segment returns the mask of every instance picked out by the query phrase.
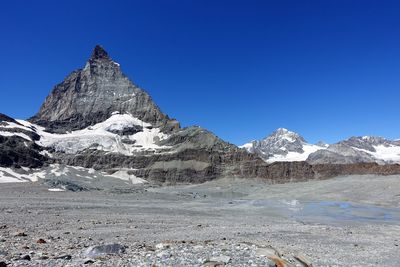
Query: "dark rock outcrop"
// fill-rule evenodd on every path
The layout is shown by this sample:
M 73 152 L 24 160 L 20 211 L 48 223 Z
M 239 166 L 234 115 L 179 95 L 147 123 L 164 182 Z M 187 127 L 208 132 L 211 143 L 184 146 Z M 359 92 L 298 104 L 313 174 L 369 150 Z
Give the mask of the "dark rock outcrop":
M 0 167 L 24 167 L 35 168 L 42 167 L 48 161 L 47 157 L 41 154 L 42 148 L 36 144 L 28 141 L 18 136 L 0 136 Z
M 31 129 L 25 127 L 20 123 L 14 119 L 4 114 L 0 114 L 0 132 L 8 133 L 0 135 L 0 167 L 14 167 L 19 168 L 20 166 L 33 168 L 42 167 L 49 159 L 40 152 L 44 149 L 34 142 L 39 140 L 40 136 Z M 17 127 L 8 127 L 10 123 L 19 126 Z
M 392 164 L 380 165 L 376 163 L 357 163 L 355 164 L 321 164 L 313 165 L 313 168 L 316 174 L 316 179 L 324 179 L 338 176 L 349 175 L 356 175 L 354 174 L 361 175 L 367 174 L 382 175 L 391 175 L 400 174 L 400 164 Z

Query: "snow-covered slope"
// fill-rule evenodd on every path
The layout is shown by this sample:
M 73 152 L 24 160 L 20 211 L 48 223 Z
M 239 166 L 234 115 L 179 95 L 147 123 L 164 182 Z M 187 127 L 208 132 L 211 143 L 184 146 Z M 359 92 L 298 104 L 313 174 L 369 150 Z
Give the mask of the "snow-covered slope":
M 81 130 L 73 131 L 63 134 L 58 134 L 46 132 L 44 128 L 23 120 L 17 120 L 18 124 L 11 122 L 6 122 L 5 128 L 9 130 L 16 129 L 33 132 L 39 135 L 40 139 L 34 142 L 41 146 L 57 152 L 63 152 L 69 154 L 74 154 L 87 149 L 95 149 L 103 151 L 118 153 L 125 155 L 132 155 L 136 152 L 147 151 L 154 151 L 166 149 L 168 147 L 156 145 L 158 142 L 168 137 L 168 135 L 161 132 L 159 128 L 155 128 L 149 123 L 144 122 L 136 118 L 129 114 L 120 114 L 116 111 L 112 116 L 103 122 L 93 125 Z M 7 136 L 19 136 L 29 141 L 33 141 L 26 133 L 7 131 L 0 131 L 0 135 Z
M 104 121 L 81 130 L 73 131 L 63 134 L 49 133 L 42 127 L 24 120 L 15 120 L 4 115 L 0 121 L 0 140 L 2 152 L 0 156 L 0 183 L 9 182 L 18 182 L 37 181 L 46 177 L 53 176 L 58 177 L 58 173 L 63 174 L 55 167 L 59 166 L 53 164 L 47 167 L 47 174 L 37 167 L 42 167 L 42 164 L 32 164 L 38 161 L 41 163 L 46 161 L 45 158 L 52 158 L 54 153 L 63 153 L 73 155 L 84 151 L 88 149 L 101 151 L 104 153 L 114 153 L 127 156 L 131 156 L 137 154 L 150 153 L 154 154 L 163 152 L 171 147 L 164 145 L 158 145 L 159 142 L 166 139 L 169 135 L 164 133 L 158 128 L 153 127 L 150 123 L 146 123 L 134 117 L 130 114 L 119 114 L 119 112 L 114 112 L 112 116 Z M 111 177 L 125 180 L 131 183 L 143 183 L 143 179 L 138 178 L 121 168 L 114 173 Z M 16 158 L 21 161 L 17 164 L 7 164 L 7 162 Z M 91 175 L 89 171 L 87 177 Z M 63 169 L 68 172 L 68 169 Z
M 137 177 L 130 172 L 133 170 L 125 169 L 120 169 L 115 171 L 107 172 L 91 169 L 93 168 L 86 168 L 74 166 L 69 166 L 57 164 L 52 164 L 42 168 L 33 169 L 24 167 L 17 169 L 0 167 L 0 183 L 23 182 L 36 182 L 38 181 L 50 185 L 49 191 L 57 192 L 76 189 L 76 185 L 85 185 L 85 187 L 89 186 L 93 188 L 97 185 L 107 183 L 113 186 L 135 185 L 147 183 L 147 181 Z
M 246 149 L 248 152 L 257 154 L 267 162 L 270 163 L 278 161 L 305 161 L 310 154 L 322 149 L 325 149 L 326 147 L 322 145 L 315 145 L 307 143 L 305 139 L 298 134 L 294 132 L 288 130 L 284 128 L 279 128 L 270 135 L 263 139 L 258 141 L 253 141 L 249 143 L 245 144 L 239 147 Z

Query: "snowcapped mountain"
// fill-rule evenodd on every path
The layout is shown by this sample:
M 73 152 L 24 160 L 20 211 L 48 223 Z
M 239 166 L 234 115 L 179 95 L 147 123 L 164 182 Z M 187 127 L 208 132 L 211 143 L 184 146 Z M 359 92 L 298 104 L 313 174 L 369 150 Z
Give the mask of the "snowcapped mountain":
M 368 136 L 358 137 L 352 137 L 346 140 L 330 145 L 320 142 L 314 145 L 307 143 L 303 137 L 296 133 L 287 130 L 283 128 L 279 128 L 267 137 L 259 141 L 253 141 L 239 147 L 246 149 L 248 152 L 257 154 L 265 161 L 269 163 L 280 161 L 290 162 L 297 161 L 306 161 L 312 164 L 344 164 L 367 163 L 372 163 L 387 164 L 400 163 L 400 141 L 396 140 L 394 141 L 379 137 Z
M 42 105 L 38 113 L 27 121 L 14 119 L 0 114 L 0 168 L 0 180 L 35 180 L 37 176 L 28 176 L 33 173 L 40 173 L 40 169 L 56 165 L 82 167 L 99 171 L 114 172 L 125 177 L 127 172 L 139 179 L 150 179 L 157 182 L 201 182 L 234 172 L 243 172 L 242 164 L 250 159 L 255 165 L 258 159 L 249 155 L 231 144 L 225 142 L 207 130 L 197 127 L 180 128 L 179 122 L 165 115 L 146 92 L 131 82 L 123 73 L 119 64 L 112 60 L 102 46 L 96 46 L 91 56 L 82 69 L 75 70 L 53 89 Z
M 257 154 L 258 155 L 267 162 L 270 163 L 280 161 L 305 161 L 311 153 L 312 153 L 325 148 L 325 145 L 315 145 L 307 143 L 303 137 L 296 133 L 288 130 L 284 128 L 279 128 L 265 138 L 261 140 L 257 141 L 253 141 L 243 145 L 239 147 L 244 148 L 249 152 Z
M 175 128 L 179 128 L 179 123 L 165 115 L 146 92 L 137 86 L 124 75 L 119 64 L 112 60 L 107 53 L 101 46 L 97 45 L 94 49 L 92 55 L 86 63 L 83 69 L 76 70 L 66 77 L 64 81 L 56 85 L 41 107 L 38 113 L 28 121 L 43 126 L 49 131 L 64 133 L 67 131 L 83 129 L 89 126 L 105 121 L 118 111 L 121 114 L 130 114 L 134 117 L 151 124 L 155 127 L 161 127 L 167 131 Z
M 381 137 L 367 136 L 361 137 L 352 137 L 348 139 L 329 146 L 326 150 L 320 150 L 310 155 L 307 161 L 313 164 L 324 164 L 328 163 L 333 164 L 346 164 L 366 162 L 375 162 L 381 164 L 387 164 L 400 163 L 400 142 L 386 139 Z
M 323 143 L 315 145 L 307 143 L 305 139 L 296 133 L 280 128 L 263 140 L 251 142 L 242 146 L 245 150 L 224 141 L 205 129 L 198 127 L 181 128 L 179 122 L 163 113 L 146 92 L 137 86 L 124 75 L 120 65 L 111 59 L 107 52 L 100 46 L 96 46 L 91 56 L 82 69 L 75 70 L 53 89 L 43 103 L 38 113 L 28 120 L 17 120 L 0 113 L 0 182 L 40 181 L 46 178 L 51 178 L 63 188 L 71 187 L 78 188 L 96 182 L 101 186 L 107 184 L 108 179 L 118 179 L 127 184 L 141 183 L 149 181 L 161 184 L 168 183 L 199 183 L 222 177 L 263 178 L 282 182 L 315 178 L 321 176 L 338 175 L 337 167 L 315 167 L 311 164 L 328 163 L 352 163 L 367 162 L 390 163 L 400 162 L 400 141 L 394 141 L 373 137 L 356 137 L 329 146 Z M 349 172 L 400 173 L 400 169 L 395 166 L 388 169 L 381 169 L 374 166 L 343 167 L 343 173 L 348 174 Z

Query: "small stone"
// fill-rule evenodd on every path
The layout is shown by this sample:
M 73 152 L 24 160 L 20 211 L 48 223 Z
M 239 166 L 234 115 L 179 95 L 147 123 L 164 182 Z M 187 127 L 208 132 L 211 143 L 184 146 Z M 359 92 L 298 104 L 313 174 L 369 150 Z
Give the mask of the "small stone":
M 263 256 L 267 257 L 276 256 L 278 255 L 277 251 L 275 249 L 266 247 L 267 248 L 257 248 L 256 253 L 257 256 Z
M 157 245 L 156 243 L 155 248 L 159 250 L 166 248 L 169 248 L 170 246 L 168 244 L 160 243 L 158 244 Z
M 206 267 L 218 267 L 223 266 L 226 264 L 222 262 L 211 261 L 207 261 L 205 262 L 204 262 L 203 266 Z
M 14 236 L 17 237 L 25 237 L 28 235 L 24 232 L 17 232 L 17 234 L 16 232 Z
M 110 244 L 106 245 L 92 246 L 86 250 L 85 255 L 91 258 L 95 258 L 101 256 L 112 254 L 119 254 L 125 252 L 125 247 L 119 244 Z
M 25 260 L 30 261 L 31 259 L 30 255 L 26 254 L 26 255 L 19 256 L 21 257 L 18 259 L 22 260 Z
M 232 259 L 228 256 L 222 255 L 219 256 L 210 258 L 210 260 L 208 261 L 213 262 L 223 262 L 225 264 L 230 263 L 228 262 Z
M 64 254 L 66 255 L 62 255 L 54 258 L 56 259 L 71 260 L 72 258 L 72 256 L 68 254 Z
M 273 262 L 269 263 L 270 266 L 279 266 L 286 267 L 288 266 L 288 262 L 287 261 L 283 259 L 278 256 L 269 256 L 271 257 L 266 257 Z M 274 264 L 271 263 L 274 262 Z
M 7 263 L 2 261 L 1 263 L 0 261 L 0 267 L 7 267 Z
M 87 264 L 92 264 L 95 262 L 91 259 L 88 259 L 84 261 L 85 266 Z
M 0 225 L 0 229 L 6 229 L 7 227 L 7 225 Z
M 162 251 L 156 254 L 157 257 L 163 259 L 161 260 L 166 260 L 166 259 L 170 258 L 171 254 L 166 251 Z
M 48 243 L 43 239 L 39 239 L 35 242 L 39 244 L 43 244 Z
M 304 267 L 313 267 L 313 265 L 310 259 L 304 255 L 300 254 L 298 256 L 297 254 L 294 258 L 304 265 Z

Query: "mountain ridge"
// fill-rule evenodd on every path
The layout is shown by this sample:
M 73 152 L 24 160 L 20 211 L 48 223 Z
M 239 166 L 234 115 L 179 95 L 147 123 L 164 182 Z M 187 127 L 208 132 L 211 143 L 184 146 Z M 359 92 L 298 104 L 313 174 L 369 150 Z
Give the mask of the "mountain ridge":
M 261 154 L 251 153 L 223 140 L 208 130 L 194 126 L 182 128 L 177 120 L 169 118 L 153 101 L 148 93 L 134 84 L 123 72 L 119 64 L 113 61 L 106 51 L 100 46 L 96 46 L 84 68 L 73 71 L 49 93 L 38 112 L 27 121 L 14 119 L 0 114 L 0 181 L 36 181 L 46 177 L 42 172 L 59 174 L 60 165 L 67 169 L 86 168 L 85 175 L 95 171 L 97 175 L 119 177 L 125 181 L 148 181 L 160 184 L 181 183 L 199 183 L 223 177 L 258 178 L 266 179 L 272 182 L 291 182 L 325 178 L 340 174 L 365 173 L 375 173 L 392 174 L 400 171 L 400 165 L 381 167 L 374 162 L 348 161 L 346 166 L 328 163 L 320 159 L 328 159 L 337 152 L 324 147 L 324 151 L 329 151 L 329 157 L 317 154 L 316 145 L 308 144 L 304 138 L 297 134 L 282 128 L 263 140 L 251 143 Z M 315 163 L 307 161 L 306 155 L 316 155 Z M 350 140 L 361 148 L 362 141 Z M 375 146 L 375 152 L 368 147 L 369 154 L 379 152 Z M 351 147 L 346 143 L 341 145 L 345 147 Z M 380 140 L 370 139 L 376 143 Z
M 385 164 L 400 163 L 400 142 L 396 140 L 391 140 L 376 136 L 353 136 L 349 138 L 330 145 L 319 142 L 315 145 L 306 142 L 302 136 L 296 133 L 283 128 L 279 128 L 262 140 L 249 142 L 239 147 L 246 149 L 250 153 L 258 154 L 264 161 L 271 163 L 277 161 L 306 161 L 312 164 L 337 164 L 360 163 L 369 163 L 373 162 L 381 164 Z

